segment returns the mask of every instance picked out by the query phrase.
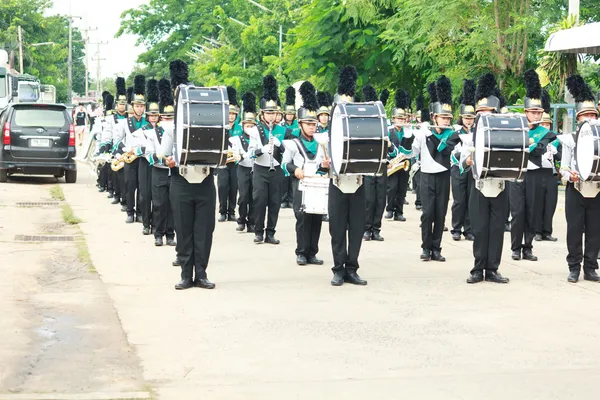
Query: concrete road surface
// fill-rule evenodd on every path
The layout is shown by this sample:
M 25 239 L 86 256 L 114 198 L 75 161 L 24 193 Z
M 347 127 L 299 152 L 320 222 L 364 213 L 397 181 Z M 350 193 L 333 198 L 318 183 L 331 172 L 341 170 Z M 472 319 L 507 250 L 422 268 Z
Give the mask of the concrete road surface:
M 62 184 L 66 199 L 80 219 L 92 261 L 111 298 L 127 338 L 142 363 L 143 377 L 160 399 L 405 399 L 598 399 L 597 379 L 600 368 L 600 349 L 595 346 L 600 326 L 599 317 L 600 284 L 585 282 L 567 284 L 564 206 L 562 192 L 555 218 L 556 243 L 534 242 L 534 251 L 541 261 L 511 261 L 508 232 L 500 272 L 512 280 L 507 286 L 488 283 L 467 286 L 465 282 L 473 262 L 470 241 L 453 242 L 448 233 L 444 233 L 443 250 L 447 263 L 420 262 L 419 212 L 414 209 L 412 194 L 405 212 L 407 222 L 384 221 L 382 233 L 386 241 L 362 243 L 360 275 L 370 282 L 367 287 L 330 287 L 332 260 L 327 222 L 323 224 L 319 256 L 327 262 L 322 266 L 296 266 L 295 261 L 294 217 L 290 209 L 281 211 L 276 233 L 281 245 L 253 244 L 253 235 L 235 232 L 235 222 L 217 223 L 208 275 L 218 285 L 214 291 L 195 289 L 179 292 L 172 288 L 179 279 L 179 269 L 170 265 L 176 255 L 173 247 L 154 247 L 152 236 L 142 236 L 142 224 L 125 224 L 125 214 L 98 191 L 82 165 L 77 185 Z

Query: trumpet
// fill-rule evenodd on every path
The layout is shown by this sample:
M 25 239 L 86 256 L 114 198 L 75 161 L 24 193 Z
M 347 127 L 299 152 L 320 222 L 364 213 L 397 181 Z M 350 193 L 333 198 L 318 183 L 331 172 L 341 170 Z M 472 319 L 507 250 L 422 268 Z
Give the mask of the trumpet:
M 132 153 L 126 153 L 123 155 L 123 159 L 126 163 L 130 164 L 138 158 L 138 157 L 136 154 Z
M 125 163 L 124 159 L 124 155 L 120 156 L 122 157 L 116 157 L 112 160 L 111 165 L 111 170 L 116 172 L 117 171 L 121 170 L 124 167 Z

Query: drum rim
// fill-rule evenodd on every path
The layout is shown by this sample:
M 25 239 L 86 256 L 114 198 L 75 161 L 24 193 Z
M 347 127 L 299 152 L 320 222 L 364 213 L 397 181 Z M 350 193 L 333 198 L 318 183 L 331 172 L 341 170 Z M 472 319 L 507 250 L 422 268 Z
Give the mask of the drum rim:
M 584 125 L 588 124 L 592 133 L 592 141 L 595 132 L 595 136 L 600 138 L 600 124 L 595 124 L 590 121 L 583 121 L 579 126 L 576 133 L 575 142 L 574 154 L 576 170 L 579 175 L 583 177 L 583 175 L 581 172 L 579 158 L 578 154 L 579 144 L 578 146 L 579 139 L 579 135 Z M 600 160 L 594 160 L 593 157 L 600 153 L 600 147 L 596 139 L 596 143 L 592 143 L 592 157 L 591 167 L 587 174 L 587 178 L 582 181 L 596 181 L 600 180 L 598 176 L 598 172 L 600 171 Z M 590 175 L 594 175 L 590 180 Z

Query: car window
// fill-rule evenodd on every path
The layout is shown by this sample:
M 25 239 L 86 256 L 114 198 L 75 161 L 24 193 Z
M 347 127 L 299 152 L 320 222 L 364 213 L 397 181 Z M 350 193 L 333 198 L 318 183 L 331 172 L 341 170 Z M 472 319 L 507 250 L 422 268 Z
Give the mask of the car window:
M 65 114 L 62 110 L 42 109 L 37 108 L 35 109 L 15 109 L 14 123 L 18 126 L 23 127 L 42 127 L 59 128 L 65 126 L 67 123 Z

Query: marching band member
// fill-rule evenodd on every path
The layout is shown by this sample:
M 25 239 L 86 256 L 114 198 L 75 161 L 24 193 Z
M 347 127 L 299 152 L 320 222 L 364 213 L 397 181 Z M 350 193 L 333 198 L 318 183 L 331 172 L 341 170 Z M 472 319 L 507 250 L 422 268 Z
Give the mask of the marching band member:
M 491 178 L 478 181 L 471 178 L 468 182 L 471 187 L 470 191 L 468 208 L 471 215 L 471 220 L 474 237 L 473 247 L 474 265 L 470 272 L 470 276 L 466 281 L 470 284 L 486 281 L 497 283 L 508 283 L 509 279 L 502 276 L 498 271 L 501 260 L 504 237 L 504 226 L 508 205 L 508 195 L 504 187 L 504 182 Z M 496 113 L 500 107 L 500 100 L 493 94 L 496 83 L 495 75 L 486 74 L 480 77 L 476 91 L 476 111 L 478 115 Z M 471 176 L 472 157 L 473 151 L 471 150 L 473 143 L 471 138 L 471 142 L 465 142 L 461 149 L 460 169 L 462 174 Z
M 251 131 L 256 125 L 257 112 L 256 111 L 256 98 L 255 94 L 251 92 L 247 92 L 242 97 L 244 110 L 241 122 L 243 133 L 230 138 L 231 146 L 234 154 L 240 154 L 240 159 L 238 162 L 238 185 L 239 189 L 238 208 L 239 217 L 237 221 L 238 225 L 235 231 L 242 232 L 245 228 L 248 233 L 254 233 L 254 211 L 252 194 L 253 192 L 253 159 L 250 151 Z
M 361 176 L 338 175 L 340 176 L 332 176 L 329 186 L 328 204 L 329 224 L 334 265 L 332 269 L 334 276 L 331 282 L 332 286 L 341 286 L 345 282 L 358 285 L 367 285 L 367 281 L 362 279 L 357 273 L 359 266 L 358 261 L 366 219 L 365 204 L 365 190 Z M 352 102 L 356 91 L 357 70 L 351 66 L 347 66 L 340 71 L 338 92 L 333 102 Z
M 395 106 L 392 111 L 392 121 L 393 125 L 388 132 L 391 142 L 398 153 L 396 158 L 406 159 L 405 163 L 410 163 L 410 159 L 412 154 L 412 145 L 415 138 L 410 127 L 405 129 L 404 125 L 409 124 L 409 119 L 411 99 L 408 93 L 404 90 L 398 89 L 395 95 Z M 406 221 L 403 212 L 408 184 L 409 173 L 408 169 L 401 168 L 397 171 L 387 175 L 387 210 L 385 218 L 397 221 Z M 391 158 L 388 153 L 388 158 L 391 162 Z
M 286 97 L 284 113 L 284 119 L 281 124 L 284 128 L 288 128 L 292 130 L 291 135 L 288 133 L 284 139 L 291 139 L 299 135 L 298 127 L 298 122 L 296 118 L 296 110 L 295 106 L 296 98 L 296 90 L 290 85 L 286 90 Z M 293 189 L 293 183 L 294 177 L 285 175 L 282 181 L 282 197 L 281 208 L 292 208 L 293 198 L 294 200 Z
M 112 143 L 112 147 L 111 151 L 114 157 L 118 155 L 118 146 L 124 137 L 120 136 L 123 131 L 123 126 L 127 120 L 127 101 L 125 81 L 123 77 L 116 78 L 116 108 L 114 113 L 107 120 L 106 128 L 103 132 L 103 141 Z M 111 204 L 121 204 L 121 211 L 125 212 L 127 210 L 125 194 L 126 190 L 124 168 L 117 171 L 110 170 L 112 177 L 114 193 Z
M 331 103 L 329 99 L 329 94 L 321 91 L 317 93 L 317 99 L 319 107 L 317 114 L 318 123 L 317 128 L 317 133 L 328 133 L 330 116 L 331 108 Z
M 281 193 L 283 173 L 280 165 L 284 150 L 282 143 L 287 129 L 275 123 L 277 111 L 277 82 L 273 75 L 266 75 L 263 81 L 264 95 L 261 101 L 261 116 L 262 120 L 257 126 L 258 133 L 251 136 L 250 153 L 255 157 L 253 175 L 253 199 L 255 210 L 255 243 L 261 243 L 280 244 L 279 240 L 275 239 L 275 230 L 281 205 Z M 267 226 L 265 231 L 265 216 L 267 212 L 268 207 Z
M 99 145 L 97 155 L 108 153 L 109 149 L 112 148 L 112 138 L 109 143 L 104 133 L 105 127 L 105 118 L 109 117 L 114 105 L 114 97 L 107 91 L 102 92 L 102 104 L 105 111 L 99 115 L 97 126 L 97 130 L 92 128 L 89 130 L 96 135 L 96 138 Z M 100 185 L 99 192 L 103 192 L 108 191 L 109 193 L 108 198 L 112 198 L 114 191 L 112 187 L 112 183 L 109 178 L 110 164 L 106 163 L 100 167 L 98 184 Z M 96 112 L 100 111 L 100 106 L 94 111 Z
M 363 235 L 363 240 L 368 241 L 372 240 L 379 241 L 385 240 L 380 234 L 386 202 L 387 174 L 387 168 L 382 176 L 366 176 L 364 179 L 366 203 L 366 222 Z M 367 85 L 363 89 L 364 102 L 373 102 L 379 100 L 376 91 L 371 85 Z M 392 144 L 389 148 L 388 158 L 392 158 L 396 156 L 396 149 Z
M 476 86 L 474 81 L 465 79 L 463 83 L 462 101 L 460 106 L 459 133 L 460 142 L 456 147 L 451 159 L 452 162 L 451 173 L 452 184 L 451 185 L 453 201 L 452 208 L 452 227 L 451 234 L 453 240 L 457 241 L 461 239 L 461 235 L 464 235 L 467 240 L 473 240 L 473 235 L 471 231 L 471 223 L 468 208 L 471 186 L 472 174 L 461 174 L 459 164 L 460 156 L 464 146 L 468 146 L 473 140 L 473 133 L 472 131 L 475 119 L 475 100 Z
M 165 132 L 168 128 L 172 133 L 174 128 L 173 123 L 174 112 L 172 95 L 169 80 L 161 79 L 158 84 L 160 104 L 150 102 L 153 97 L 150 89 L 151 83 L 148 88 L 148 107 L 147 116 L 149 124 L 142 128 L 147 138 L 144 156 L 152 170 L 150 175 L 151 183 L 152 209 L 152 222 L 154 229 L 155 246 L 162 246 L 164 236 L 168 246 L 176 246 L 172 207 L 169 200 L 170 170 L 165 164 L 165 154 L 171 154 L 172 146 L 168 148 L 163 147 Z M 157 122 L 160 116 L 160 123 Z
M 511 228 L 511 247 L 513 260 L 520 260 L 522 251 L 522 258 L 531 261 L 539 260 L 532 251 L 536 227 L 541 216 L 543 200 L 542 195 L 542 181 L 552 176 L 552 169 L 542 169 L 543 156 L 547 149 L 548 144 L 557 138 L 554 134 L 539 124 L 544 110 L 541 102 L 542 90 L 538 75 L 535 70 L 531 69 L 524 73 L 526 95 L 524 103 L 525 114 L 529 123 L 529 130 L 530 149 L 527 170 L 523 182 L 512 182 L 510 192 L 510 204 L 512 217 Z
M 412 183 L 413 191 L 416 195 L 415 202 L 415 206 L 416 210 L 422 210 L 421 193 L 420 187 L 421 179 L 421 173 L 419 155 L 413 152 L 413 157 L 411 160 L 411 172 L 413 175 Z M 430 115 L 428 110 L 424 108 L 424 97 L 420 94 L 416 99 L 416 123 L 423 123 L 431 121 Z M 414 131 L 415 140 L 421 136 L 422 131 L 418 129 Z
M 217 168 L 217 180 L 219 204 L 219 222 L 230 221 L 236 221 L 235 214 L 235 210 L 238 187 L 237 172 L 237 164 L 229 158 L 225 166 Z M 227 89 L 229 101 L 229 127 L 228 134 L 229 138 L 237 136 L 241 133 L 241 128 L 237 122 L 238 117 L 240 110 L 237 100 L 237 93 L 235 89 L 229 86 Z
M 553 219 L 557 204 L 558 198 L 558 192 L 557 167 L 554 161 L 560 161 L 561 155 L 561 148 L 560 141 L 556 139 L 548 145 L 547 150 L 542 159 L 542 168 L 551 169 L 552 175 L 543 181 L 542 194 L 543 198 L 541 216 L 536 227 L 536 234 L 533 240 L 540 241 L 550 241 L 554 242 L 558 239 L 552 236 L 553 228 Z M 550 97 L 548 92 L 544 89 L 542 92 L 542 106 L 544 110 L 542 117 L 542 121 L 540 125 L 549 130 L 552 130 L 552 120 L 550 114 Z
M 175 290 L 185 290 L 194 286 L 206 289 L 214 289 L 216 285 L 208 280 L 206 272 L 210 256 L 215 225 L 216 193 L 213 174 L 208 167 L 204 173 L 200 172 L 192 174 L 195 179 L 190 178 L 193 182 L 189 182 L 186 177 L 180 175 L 178 166 L 179 158 L 177 151 L 174 132 L 166 130 L 163 139 L 165 143 L 161 146 L 166 149 L 173 149 L 172 155 L 168 157 L 165 163 L 171 170 L 170 198 L 173 210 L 177 240 L 177 257 L 181 265 L 181 281 L 175 285 Z M 172 89 L 176 90 L 180 84 L 189 84 L 188 79 L 189 70 L 187 64 L 180 60 L 170 62 L 171 84 Z
M 329 170 L 329 162 L 324 153 L 323 149 L 314 137 L 317 126 L 317 112 L 318 106 L 315 87 L 309 82 L 305 80 L 299 89 L 303 102 L 303 107 L 298 110 L 298 118 L 301 134 L 299 138 L 283 141 L 286 148 L 283 159 L 282 167 L 286 176 L 295 176 L 293 206 L 296 219 L 296 238 L 297 242 L 296 253 L 296 261 L 298 265 L 315 264 L 321 266 L 324 262 L 316 257 L 322 224 L 322 216 L 318 214 L 310 214 L 302 211 L 302 186 L 303 180 L 315 176 L 327 174 Z
M 568 282 L 575 283 L 579 280 L 582 261 L 583 263 L 584 280 L 595 281 L 600 281 L 600 277 L 597 273 L 598 266 L 597 257 L 600 250 L 600 225 L 597 220 L 600 213 L 600 198 L 596 182 L 582 181 L 577 172 L 574 153 L 575 149 L 574 134 L 569 135 L 563 135 L 563 145 L 561 173 L 567 184 L 565 192 L 565 209 L 567 224 L 567 244 L 568 254 L 566 258 L 569 269 Z M 566 83 L 569 91 L 574 97 L 576 105 L 576 116 L 578 124 L 598 118 L 598 111 L 595 107 L 593 93 L 580 75 L 573 75 L 568 78 Z M 585 249 L 582 238 L 583 234 L 585 238 Z
M 450 190 L 450 156 L 459 140 L 458 135 L 451 127 L 452 116 L 452 94 L 450 80 L 443 75 L 436 83 L 437 101 L 430 105 L 434 116 L 433 121 L 436 125 L 432 127 L 426 124 L 422 128 L 422 135 L 416 139 L 413 149 L 420 157 L 421 163 L 421 198 L 423 206 L 423 212 L 421 218 L 422 244 L 422 253 L 420 257 L 422 261 L 446 261 L 441 252 L 441 242 L 448 205 Z

